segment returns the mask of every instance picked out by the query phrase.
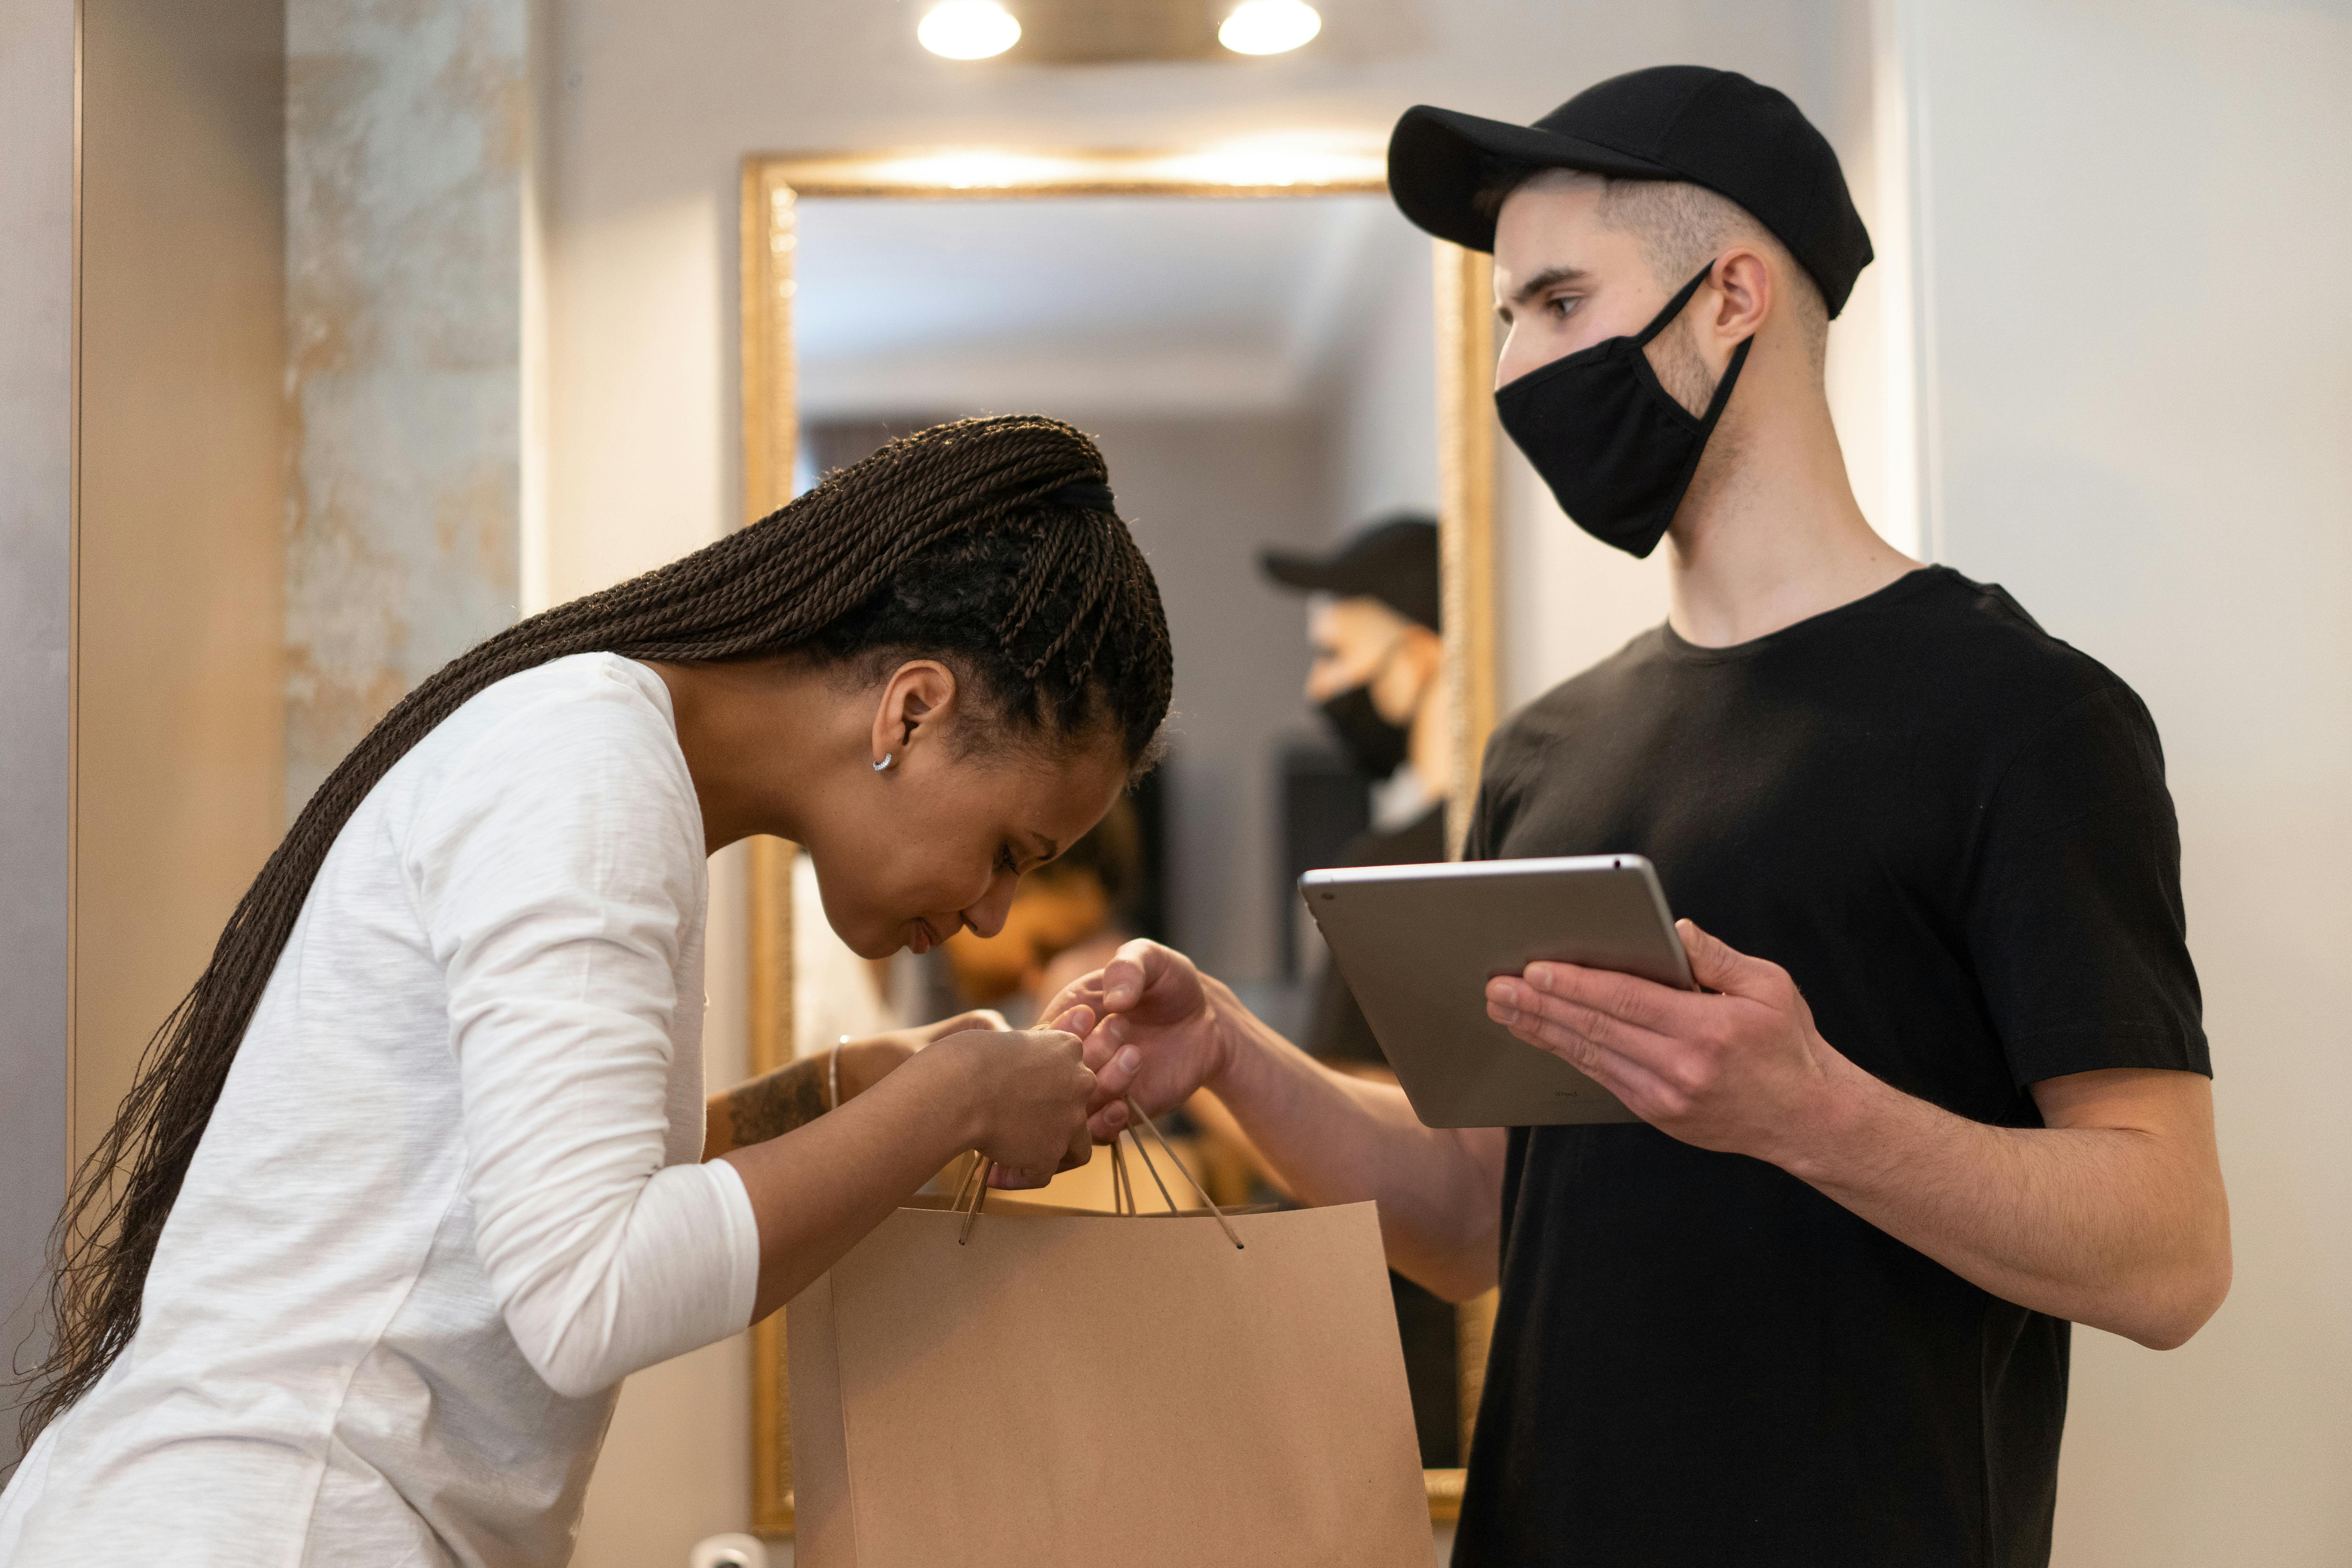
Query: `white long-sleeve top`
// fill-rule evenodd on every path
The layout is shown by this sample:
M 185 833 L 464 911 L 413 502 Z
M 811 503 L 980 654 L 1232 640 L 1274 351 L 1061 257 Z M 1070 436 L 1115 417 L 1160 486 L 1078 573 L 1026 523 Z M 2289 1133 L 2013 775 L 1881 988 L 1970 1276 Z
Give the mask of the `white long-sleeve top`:
M 698 807 L 658 676 L 615 655 L 566 658 L 498 683 L 462 706 L 386 773 L 337 837 L 269 981 L 157 1247 L 136 1336 L 100 1382 L 44 1433 L 0 1500 L 0 1562 L 27 1566 L 100 1561 L 248 1565 L 560 1564 L 568 1559 L 587 1478 L 625 1374 L 740 1331 L 750 1320 L 758 1268 L 757 1226 L 741 1182 L 726 1163 L 702 1163 L 703 942 L 707 871 Z

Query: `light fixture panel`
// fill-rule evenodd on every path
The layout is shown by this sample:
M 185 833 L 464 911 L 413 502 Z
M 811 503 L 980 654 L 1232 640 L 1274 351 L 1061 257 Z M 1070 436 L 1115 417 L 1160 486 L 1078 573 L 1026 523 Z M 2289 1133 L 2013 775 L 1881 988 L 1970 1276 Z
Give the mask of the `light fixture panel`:
M 1004 53 L 1023 37 L 1022 23 L 997 0 L 940 0 L 925 13 L 918 27 L 918 41 L 931 53 L 950 59 L 969 60 L 991 58 Z

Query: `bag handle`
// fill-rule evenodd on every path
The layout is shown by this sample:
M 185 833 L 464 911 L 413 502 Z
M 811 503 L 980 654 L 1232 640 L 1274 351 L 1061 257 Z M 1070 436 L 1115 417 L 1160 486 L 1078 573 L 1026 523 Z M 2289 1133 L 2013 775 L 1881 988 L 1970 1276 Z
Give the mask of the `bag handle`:
M 1229 1220 L 1201 1183 L 1171 1147 L 1156 1124 L 1140 1108 L 1131 1095 L 1125 1101 L 1132 1118 L 1149 1131 L 1174 1166 L 1181 1173 L 1217 1220 L 1226 1237 L 1239 1251 L 1244 1245 Z M 1140 1138 L 1136 1136 L 1131 1123 L 1127 1131 L 1172 1214 L 1179 1212 Z M 1132 1189 L 1130 1184 L 1129 1200 L 1132 1204 Z
M 1237 1251 L 1245 1247 L 1226 1215 L 1174 1151 L 1153 1121 L 1129 1095 L 1125 1101 L 1133 1119 L 1122 1136 L 1131 1140 L 1171 1214 L 1180 1212 L 1140 1136 L 1133 1130 L 1137 1122 L 1149 1131 L 1164 1153 L 1200 1196 Z M 953 1209 L 965 1216 L 959 1234 L 959 1246 L 969 1243 L 983 1205 L 995 1163 L 976 1157 L 959 1186 Z M 1135 1189 L 1125 1162 L 1122 1143 L 1116 1138 L 1112 1145 L 1112 1175 L 1115 1213 L 1130 1216 L 1137 1213 Z M 967 1194 L 971 1194 L 971 1208 L 964 1207 Z

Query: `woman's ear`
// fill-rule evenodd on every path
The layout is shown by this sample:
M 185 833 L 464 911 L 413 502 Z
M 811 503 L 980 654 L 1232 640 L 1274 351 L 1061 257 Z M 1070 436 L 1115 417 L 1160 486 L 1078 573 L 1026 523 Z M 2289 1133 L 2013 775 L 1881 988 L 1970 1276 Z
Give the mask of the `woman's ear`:
M 952 718 L 959 687 L 953 672 L 937 660 L 913 660 L 898 668 L 887 680 L 874 718 L 870 740 L 872 763 L 878 772 L 900 761 L 920 741 L 936 738 Z

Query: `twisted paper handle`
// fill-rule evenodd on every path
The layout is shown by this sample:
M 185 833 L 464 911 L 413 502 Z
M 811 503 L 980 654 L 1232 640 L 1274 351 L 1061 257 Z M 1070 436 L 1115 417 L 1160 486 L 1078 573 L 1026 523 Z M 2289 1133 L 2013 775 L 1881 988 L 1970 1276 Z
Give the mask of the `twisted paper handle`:
M 1149 1131 L 1162 1151 L 1200 1196 L 1237 1251 L 1244 1246 L 1229 1219 L 1178 1155 L 1155 1123 L 1130 1095 L 1125 1100 L 1134 1122 Z M 995 1163 L 977 1156 L 960 1184 L 953 1209 L 964 1215 L 958 1245 L 967 1244 L 979 1218 Z M 1116 1138 L 1112 1145 L 1112 1175 L 1115 1212 L 1130 1216 L 1137 1212 L 1134 1185 L 1125 1163 L 1122 1144 Z M 1132 1123 L 1123 1135 L 1132 1142 L 1171 1214 L 1180 1211 Z M 969 1211 L 964 1206 L 967 1193 L 972 1199 Z

